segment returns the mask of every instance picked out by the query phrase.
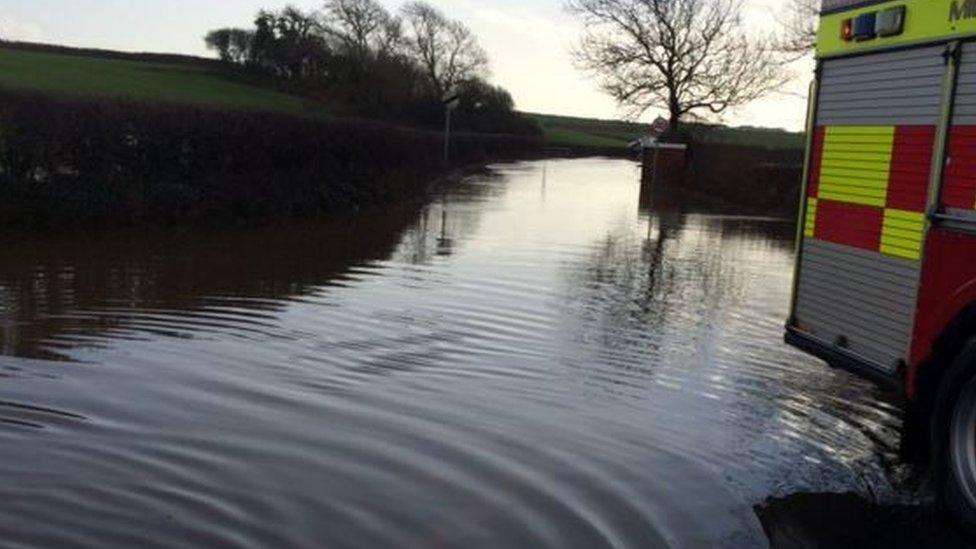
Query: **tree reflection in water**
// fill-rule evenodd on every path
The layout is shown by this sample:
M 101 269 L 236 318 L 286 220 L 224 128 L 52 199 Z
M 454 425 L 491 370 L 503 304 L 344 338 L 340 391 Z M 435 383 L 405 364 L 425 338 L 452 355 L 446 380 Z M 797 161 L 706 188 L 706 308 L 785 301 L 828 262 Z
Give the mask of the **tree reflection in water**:
M 710 215 L 672 191 L 640 201 L 634 162 L 583 159 L 498 166 L 498 176 L 477 175 L 421 204 L 336 219 L 288 222 L 249 228 L 105 231 L 56 236 L 6 235 L 0 242 L 0 349 L 9 355 L 84 360 L 84 366 L 0 357 L 0 372 L 0 464 L 11 479 L 1 512 L 23 540 L 78 538 L 79 529 L 99 546 L 130 546 L 110 537 L 125 525 L 132 534 L 182 546 L 431 546 L 587 547 L 672 545 L 750 547 L 763 535 L 751 507 L 770 496 L 808 489 L 885 493 L 876 453 L 887 449 L 897 416 L 862 384 L 786 347 L 780 341 L 790 290 L 792 221 Z M 160 509 L 180 519 L 161 521 Z
M 851 464 L 851 469 L 839 477 L 836 470 L 821 472 L 820 485 L 850 486 L 849 472 L 871 471 L 855 478 L 867 494 L 893 494 L 879 467 L 854 439 L 867 435 L 886 467 L 896 462 L 898 415 L 894 406 L 866 384 L 844 375 L 826 375 L 824 365 L 794 352 L 780 342 L 792 270 L 794 225 L 791 221 L 712 214 L 672 190 L 642 188 L 638 218 L 643 228 L 637 232 L 623 219 L 595 242 L 585 262 L 563 270 L 572 301 L 572 339 L 583 342 L 573 363 L 579 375 L 598 393 L 614 399 L 654 400 L 648 420 L 666 424 L 683 434 L 674 442 L 682 447 L 723 448 L 733 464 L 728 468 L 744 493 L 764 493 L 771 485 L 795 486 L 813 482 L 798 470 L 777 472 L 787 478 L 764 478 L 745 464 L 770 460 L 768 471 L 778 470 L 774 462 L 786 455 L 824 456 Z M 772 433 L 788 433 L 788 439 L 766 439 Z M 824 399 L 830 401 L 829 410 L 821 407 Z M 769 444 L 780 445 L 774 453 Z

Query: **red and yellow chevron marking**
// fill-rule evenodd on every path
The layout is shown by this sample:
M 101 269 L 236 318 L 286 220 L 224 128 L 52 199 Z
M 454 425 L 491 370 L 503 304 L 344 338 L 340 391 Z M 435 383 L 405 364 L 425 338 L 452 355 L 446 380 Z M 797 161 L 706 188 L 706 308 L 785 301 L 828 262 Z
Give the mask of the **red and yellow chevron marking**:
M 935 126 L 831 126 L 817 128 L 813 143 L 804 234 L 809 237 L 870 250 L 905 259 L 920 260 L 921 255 L 929 174 L 935 137 Z M 976 148 L 976 132 L 972 144 Z

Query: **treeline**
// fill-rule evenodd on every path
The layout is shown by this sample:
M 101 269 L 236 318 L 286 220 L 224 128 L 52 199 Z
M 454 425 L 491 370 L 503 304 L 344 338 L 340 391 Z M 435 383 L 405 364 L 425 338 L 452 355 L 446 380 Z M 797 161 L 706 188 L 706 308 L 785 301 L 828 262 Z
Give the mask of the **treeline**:
M 433 176 L 443 170 L 441 133 L 361 120 L 304 118 L 280 114 L 106 100 L 84 100 L 30 93 L 0 92 L 0 227 L 75 226 L 78 222 L 115 224 L 221 222 L 282 215 L 336 212 L 423 196 Z M 535 154 L 541 147 L 538 137 L 460 133 L 451 145 L 455 162 L 468 163 Z
M 454 116 L 458 129 L 475 132 L 538 135 L 541 131 L 537 123 L 515 111 L 512 96 L 505 90 L 488 83 L 488 57 L 469 28 L 424 2 L 410 2 L 394 15 L 376 0 L 327 0 L 320 10 L 307 12 L 295 7 L 259 12 L 251 29 L 225 28 L 212 31 L 205 38 L 206 43 L 226 65 L 244 74 L 315 98 L 327 104 L 338 114 L 387 120 L 430 127 L 443 124 L 443 99 L 448 94 L 459 94 L 461 102 Z

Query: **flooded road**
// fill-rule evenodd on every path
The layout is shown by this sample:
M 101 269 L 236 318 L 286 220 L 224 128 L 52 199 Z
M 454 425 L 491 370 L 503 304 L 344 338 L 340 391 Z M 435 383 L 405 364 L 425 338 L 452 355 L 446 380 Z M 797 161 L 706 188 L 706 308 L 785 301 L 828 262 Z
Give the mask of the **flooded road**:
M 895 451 L 899 413 L 869 387 L 781 344 L 792 275 L 792 221 L 710 215 L 641 196 L 635 163 L 588 159 L 503 165 L 451 188 L 426 206 L 367 213 L 345 219 L 219 230 L 149 231 L 0 238 L 0 547 L 764 547 L 767 542 L 752 507 L 769 497 L 801 492 L 850 491 L 882 501 L 896 498 L 885 477 L 883 456 Z

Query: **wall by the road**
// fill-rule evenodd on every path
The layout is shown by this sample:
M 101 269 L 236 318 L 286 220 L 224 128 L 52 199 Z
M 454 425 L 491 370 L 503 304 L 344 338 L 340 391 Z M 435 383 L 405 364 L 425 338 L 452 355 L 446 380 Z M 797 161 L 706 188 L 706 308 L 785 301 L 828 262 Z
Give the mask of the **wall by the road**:
M 669 159 L 671 165 L 682 165 L 683 174 L 663 178 L 660 184 L 669 187 L 676 192 L 684 192 L 698 195 L 732 212 L 793 217 L 798 210 L 804 151 L 797 149 L 774 149 L 752 146 L 700 143 L 692 143 L 681 162 Z M 645 172 L 649 164 L 645 161 Z

